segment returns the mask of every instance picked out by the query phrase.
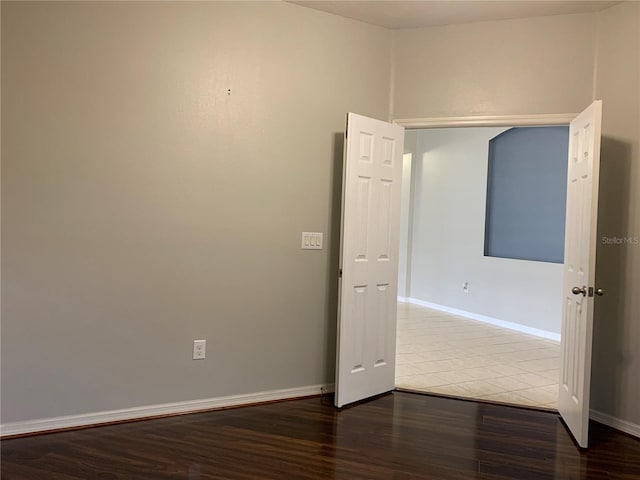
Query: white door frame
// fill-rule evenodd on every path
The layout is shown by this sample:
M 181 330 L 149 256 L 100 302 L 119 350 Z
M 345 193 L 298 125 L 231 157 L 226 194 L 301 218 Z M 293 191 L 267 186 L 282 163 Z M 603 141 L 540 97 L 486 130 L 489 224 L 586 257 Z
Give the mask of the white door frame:
M 566 113 L 564 114 L 550 114 L 516 115 L 480 116 L 444 117 L 429 117 L 419 118 L 397 119 L 392 120 L 392 122 L 409 129 L 447 128 L 466 127 L 535 126 L 568 125 L 579 113 Z

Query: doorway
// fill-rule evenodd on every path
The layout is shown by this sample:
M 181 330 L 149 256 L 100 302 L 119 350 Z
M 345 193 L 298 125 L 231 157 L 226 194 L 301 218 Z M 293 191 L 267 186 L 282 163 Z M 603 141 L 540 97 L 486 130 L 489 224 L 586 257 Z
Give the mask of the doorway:
M 396 384 L 398 388 L 545 408 L 557 408 L 563 264 L 568 127 L 517 127 L 505 126 L 414 130 L 406 131 L 401 218 Z M 491 155 L 503 149 L 505 137 L 510 143 L 519 138 L 506 169 Z M 497 185 L 495 194 L 491 189 L 492 167 L 504 184 L 504 174 L 510 175 L 505 186 Z M 524 224 L 516 225 L 528 212 L 528 201 L 538 207 Z M 500 237 L 491 244 L 488 235 L 490 218 L 497 226 L 491 225 Z M 508 248 L 504 256 L 499 250 L 524 240 L 522 253 Z M 527 140 L 533 154 L 526 154 L 526 138 L 532 135 L 538 141 Z M 517 198 L 505 200 L 504 195 L 510 188 Z M 497 203 L 497 213 L 491 213 L 490 199 Z M 538 233 L 533 242 L 526 229 Z M 506 213 L 503 227 L 499 222 Z M 518 201 L 523 212 L 518 214 Z
M 402 151 L 404 128 L 428 128 L 477 125 L 505 125 L 504 117 L 460 117 L 456 119 L 416 119 L 396 120 L 394 124 L 349 113 L 345 133 L 345 158 L 340 263 L 336 383 L 335 405 L 339 408 L 393 390 L 395 382 L 398 275 L 398 262 L 400 189 L 393 186 L 399 186 L 402 175 Z M 591 361 L 594 303 L 596 297 L 604 294 L 604 290 L 595 284 L 595 255 L 597 240 L 598 187 L 602 114 L 602 101 L 596 100 L 578 115 L 516 116 L 517 125 L 561 125 L 560 117 L 570 121 L 567 175 L 565 238 L 562 297 L 562 335 L 558 400 L 558 411 L 579 445 L 586 448 L 588 444 Z M 541 285 L 535 285 L 528 295 L 535 297 Z M 521 291 L 525 277 L 521 276 L 515 284 Z M 544 121 L 530 121 L 537 117 Z

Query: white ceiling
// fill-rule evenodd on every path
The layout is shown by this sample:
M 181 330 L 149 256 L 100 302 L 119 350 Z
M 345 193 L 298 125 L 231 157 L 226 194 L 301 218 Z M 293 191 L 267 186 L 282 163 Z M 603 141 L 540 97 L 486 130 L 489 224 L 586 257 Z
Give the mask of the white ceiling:
M 497 20 L 600 11 L 621 2 L 617 1 L 545 0 L 476 0 L 472 1 L 464 0 L 360 0 L 356 1 L 348 0 L 337 1 L 298 0 L 289 2 L 303 6 L 393 29 L 409 28 Z

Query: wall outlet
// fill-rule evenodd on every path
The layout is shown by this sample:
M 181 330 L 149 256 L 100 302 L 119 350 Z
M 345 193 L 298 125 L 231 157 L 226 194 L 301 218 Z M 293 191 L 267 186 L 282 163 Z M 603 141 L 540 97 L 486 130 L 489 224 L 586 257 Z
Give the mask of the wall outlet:
M 465 293 L 469 293 L 469 282 L 464 282 L 462 285 L 463 292 Z
M 193 360 L 198 360 L 205 359 L 206 357 L 206 340 L 194 340 L 193 345 Z

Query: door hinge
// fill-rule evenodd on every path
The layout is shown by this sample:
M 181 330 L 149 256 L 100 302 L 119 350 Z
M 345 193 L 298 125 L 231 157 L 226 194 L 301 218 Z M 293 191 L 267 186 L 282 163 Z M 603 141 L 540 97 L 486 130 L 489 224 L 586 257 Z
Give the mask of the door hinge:
M 340 268 L 339 271 L 339 278 L 342 278 L 342 268 Z

